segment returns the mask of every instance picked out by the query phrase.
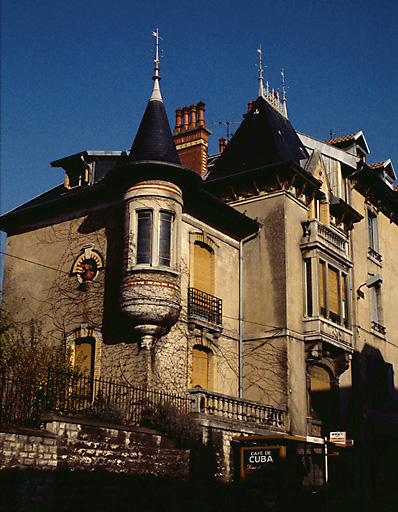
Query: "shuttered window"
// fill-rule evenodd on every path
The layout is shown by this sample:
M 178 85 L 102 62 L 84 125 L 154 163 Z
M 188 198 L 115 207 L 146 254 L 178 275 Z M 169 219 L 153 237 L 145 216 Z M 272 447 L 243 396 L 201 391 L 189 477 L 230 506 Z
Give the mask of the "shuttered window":
M 193 287 L 206 293 L 213 295 L 214 293 L 214 253 L 204 244 L 200 242 L 195 242 L 194 247 L 193 283 Z
M 325 275 L 325 262 L 321 261 L 320 260 L 319 269 L 319 274 L 320 296 L 320 310 L 321 316 L 326 316 L 326 296 Z
M 196 345 L 193 349 L 192 354 L 192 386 L 194 387 L 199 386 L 205 389 L 209 389 L 209 359 L 210 355 L 209 351 L 200 345 Z
M 75 362 L 78 367 L 83 371 L 86 376 L 92 376 L 94 371 L 94 340 L 91 338 L 78 338 L 75 342 Z
M 328 269 L 328 288 L 329 310 L 329 315 L 333 321 L 337 321 L 340 317 L 339 312 L 339 278 L 338 271 L 333 268 L 329 266 Z

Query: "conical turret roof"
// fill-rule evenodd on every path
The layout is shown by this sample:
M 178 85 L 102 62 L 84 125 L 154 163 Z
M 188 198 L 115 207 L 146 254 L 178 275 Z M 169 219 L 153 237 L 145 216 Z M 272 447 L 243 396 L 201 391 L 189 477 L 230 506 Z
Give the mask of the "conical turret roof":
M 159 92 L 155 97 L 154 93 L 148 103 L 136 136 L 130 151 L 128 162 L 147 161 L 156 161 L 181 165 L 173 139 L 171 131 L 164 105 Z M 154 91 L 155 92 L 156 83 L 155 81 Z
M 215 164 L 206 181 L 210 181 L 278 163 L 292 161 L 299 164 L 300 160 L 308 158 L 307 152 L 288 119 L 276 110 L 264 97 L 260 96 L 252 105 L 251 109 L 233 137 Z

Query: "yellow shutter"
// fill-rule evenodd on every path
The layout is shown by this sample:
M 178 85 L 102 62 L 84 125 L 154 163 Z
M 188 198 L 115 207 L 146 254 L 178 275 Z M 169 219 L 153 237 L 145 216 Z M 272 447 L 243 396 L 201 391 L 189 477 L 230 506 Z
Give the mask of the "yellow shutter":
M 91 376 L 93 371 L 92 358 L 93 360 L 93 347 L 91 342 L 85 341 L 77 341 L 75 347 L 75 362 L 78 367 L 83 370 L 86 375 Z
M 317 366 L 313 366 L 311 370 L 311 392 L 325 392 L 330 391 L 331 387 L 330 376 L 328 372 L 324 368 Z
M 321 316 L 325 316 L 326 312 L 325 290 L 325 263 L 321 261 L 320 260 L 319 267 L 319 272 L 320 294 L 320 300 Z
M 213 253 L 203 245 L 196 243 L 194 245 L 194 255 L 193 278 L 193 287 L 209 294 L 214 294 L 213 263 Z
M 207 351 L 203 348 L 198 346 L 193 348 L 192 355 L 192 387 L 199 386 L 205 389 L 208 389 L 209 367 L 209 355 Z
M 328 266 L 328 280 L 329 312 L 334 314 L 339 316 L 339 295 L 338 276 L 338 272 L 332 268 Z

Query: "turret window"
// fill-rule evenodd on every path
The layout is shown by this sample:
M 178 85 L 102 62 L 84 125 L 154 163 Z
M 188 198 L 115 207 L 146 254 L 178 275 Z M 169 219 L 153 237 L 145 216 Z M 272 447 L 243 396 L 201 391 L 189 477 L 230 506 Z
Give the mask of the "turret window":
M 137 264 L 152 264 L 152 242 L 153 220 L 153 212 L 150 210 L 142 210 L 137 212 L 138 225 L 137 230 Z
M 137 224 L 136 225 L 137 234 L 136 243 L 137 243 L 135 260 L 137 265 L 159 266 L 172 267 L 172 258 L 174 214 L 170 212 L 146 209 L 136 211 Z
M 172 231 L 173 215 L 169 212 L 161 211 L 159 218 L 159 264 L 164 266 L 171 267 L 171 249 Z

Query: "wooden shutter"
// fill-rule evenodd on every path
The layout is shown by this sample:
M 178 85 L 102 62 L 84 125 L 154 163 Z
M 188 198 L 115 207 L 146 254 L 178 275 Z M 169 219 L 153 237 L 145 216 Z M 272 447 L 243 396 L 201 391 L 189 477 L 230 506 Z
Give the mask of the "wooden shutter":
M 311 370 L 311 392 L 325 392 L 330 391 L 331 387 L 330 376 L 327 370 L 321 367 L 317 366 L 313 366 Z
M 193 287 L 209 294 L 214 294 L 214 284 L 213 253 L 203 244 L 196 242 L 194 245 L 194 256 L 193 279 Z
M 338 272 L 334 269 L 328 266 L 328 288 L 329 308 L 329 312 L 335 315 L 339 316 L 339 293 Z
M 209 379 L 209 354 L 204 347 L 198 346 L 194 346 L 192 353 L 192 387 L 199 386 L 205 389 L 208 389 Z
M 325 316 L 326 314 L 326 310 L 325 289 L 325 264 L 322 260 L 319 263 L 319 274 L 320 296 L 320 310 L 321 316 Z
M 91 376 L 93 373 L 93 342 L 90 339 L 84 338 L 75 341 L 75 362 L 76 364 L 87 376 Z

